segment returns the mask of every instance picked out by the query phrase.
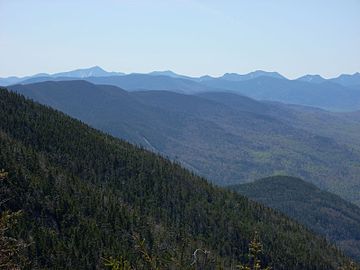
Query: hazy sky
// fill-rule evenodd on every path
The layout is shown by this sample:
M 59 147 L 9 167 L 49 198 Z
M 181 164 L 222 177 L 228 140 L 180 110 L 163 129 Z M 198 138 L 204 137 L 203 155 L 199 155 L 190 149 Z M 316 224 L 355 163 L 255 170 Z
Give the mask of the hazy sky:
M 246 73 L 258 69 L 280 72 L 291 79 L 307 73 L 332 77 L 344 73 L 360 72 L 360 0 L 250 0 L 246 1 L 178 0 L 126 0 L 0 0 L 0 76 L 27 75 L 42 72 L 50 73 L 98 65 L 109 71 L 136 72 L 147 72 L 155 70 L 169 70 L 188 75 L 220 75 L 226 72 Z

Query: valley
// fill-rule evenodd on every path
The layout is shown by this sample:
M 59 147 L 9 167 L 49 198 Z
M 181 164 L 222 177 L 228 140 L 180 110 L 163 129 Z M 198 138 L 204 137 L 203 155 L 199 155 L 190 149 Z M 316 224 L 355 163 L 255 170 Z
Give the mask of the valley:
M 207 92 L 194 95 L 189 95 L 167 91 L 127 91 L 111 85 L 95 85 L 85 81 L 71 80 L 69 81 L 50 81 L 38 83 L 10 86 L 13 90 L 43 104 L 48 105 L 109 134 L 143 146 L 181 163 L 193 171 L 222 186 L 242 183 L 277 174 L 289 175 L 306 179 L 321 188 L 337 194 L 356 204 L 360 203 L 359 191 L 360 159 L 360 124 L 355 117 L 348 117 L 349 113 L 337 113 L 305 107 L 258 101 L 236 94 L 220 92 Z
M 350 264 L 350 260 L 325 240 L 283 215 L 234 193 L 216 187 L 178 165 L 155 154 L 95 130 L 76 120 L 49 108 L 32 102 L 1 88 L 0 93 L 0 165 L 9 172 L 8 178 L 1 181 L 1 200 L 7 199 L 0 208 L 13 211 L 22 210 L 23 216 L 10 233 L 30 243 L 24 254 L 30 261 L 29 268 L 87 269 L 92 268 L 101 268 L 104 263 L 102 259 L 119 256 L 136 268 L 152 269 L 153 264 L 161 268 L 177 267 L 181 269 L 190 268 L 191 255 L 197 247 L 209 250 L 212 257 L 209 267 L 221 266 L 226 269 L 246 260 L 248 244 L 256 231 L 260 238 L 264 248 L 260 261 L 277 269 L 333 269 Z M 140 255 L 142 251 L 151 254 L 151 264 Z

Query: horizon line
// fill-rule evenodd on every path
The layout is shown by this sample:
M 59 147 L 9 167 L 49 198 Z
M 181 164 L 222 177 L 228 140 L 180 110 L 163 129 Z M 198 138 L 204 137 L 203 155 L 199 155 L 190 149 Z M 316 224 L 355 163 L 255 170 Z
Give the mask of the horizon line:
M 352 76 L 360 73 L 358 70 L 352 73 L 341 73 L 334 77 L 330 76 L 324 76 L 318 73 L 316 74 L 311 74 L 309 73 L 298 76 L 292 79 L 275 70 L 270 71 L 261 69 L 256 69 L 246 73 L 230 72 L 221 73 L 216 75 L 205 74 L 199 75 L 189 75 L 177 72 L 173 70 L 169 69 L 165 69 L 153 70 L 141 72 L 129 72 L 117 71 L 113 70 L 109 71 L 98 65 L 93 65 L 95 66 L 83 67 L 49 73 L 47 72 L 42 72 L 34 73 L 30 75 L 15 75 L 5 76 L 1 75 L 0 78 L 5 79 L 14 77 L 19 78 L 31 77 L 41 75 L 48 76 L 52 76 L 57 74 L 82 70 L 87 70 L 91 69 L 98 68 L 108 73 L 121 73 L 124 75 L 138 74 L 142 74 L 147 75 L 156 72 L 170 72 L 175 74 L 181 76 L 192 78 L 199 78 L 203 77 L 208 76 L 215 78 L 220 78 L 227 74 L 246 75 L 257 72 L 276 73 L 280 75 L 289 80 L 295 80 L 301 78 L 305 76 L 319 76 L 324 79 L 329 80 L 327 79 L 332 79 L 340 77 L 342 75 L 348 75 Z M 165 76 L 167 75 L 162 75 Z

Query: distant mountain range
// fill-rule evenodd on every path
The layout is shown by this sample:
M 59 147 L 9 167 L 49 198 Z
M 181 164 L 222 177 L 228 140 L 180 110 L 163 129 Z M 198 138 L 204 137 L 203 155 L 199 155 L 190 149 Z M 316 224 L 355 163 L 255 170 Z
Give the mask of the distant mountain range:
M 254 79 L 260 77 L 268 77 L 280 79 L 286 79 L 285 77 L 280 74 L 276 72 L 269 72 L 258 70 L 257 71 L 251 72 L 247 74 L 243 75 L 242 75 L 235 73 L 226 73 L 222 76 L 216 79 L 221 79 L 231 81 L 244 81 Z
M 0 78 L 0 85 L 5 86 L 18 83 L 21 83 L 38 79 L 39 81 L 44 80 L 49 80 L 59 78 L 74 78 L 81 79 L 91 77 L 96 77 L 119 76 L 126 74 L 119 72 L 108 72 L 97 66 L 95 66 L 90 68 L 78 69 L 70 71 L 51 74 L 45 73 L 41 73 L 30 76 L 20 77 L 15 77 L 15 76 L 4 78 Z
M 360 261 L 360 208 L 357 206 L 348 202 L 333 194 L 319 189 L 315 186 L 298 178 L 283 176 L 275 176 L 258 180 L 252 183 L 233 186 L 230 188 L 239 193 L 265 205 L 278 210 L 319 234 L 324 236 L 334 242 L 346 252 L 346 254 Z
M 220 185 L 237 184 L 276 174 L 287 174 L 304 178 L 322 188 L 338 194 L 350 201 L 360 204 L 360 189 L 358 185 L 360 170 L 360 122 L 356 113 L 331 113 L 317 109 L 257 101 L 247 97 L 227 92 L 203 92 L 196 95 L 188 95 L 166 91 L 140 91 L 130 92 L 111 85 L 97 85 L 84 81 L 72 81 L 46 82 L 23 85 L 13 85 L 10 89 L 42 103 L 64 112 L 94 127 L 118 137 L 143 146 L 179 162 L 199 174 Z
M 265 100 L 316 107 L 334 111 L 351 111 L 360 110 L 360 74 L 356 73 L 352 75 L 340 75 L 339 77 L 331 79 L 325 79 L 318 75 L 307 75 L 294 80 L 289 80 L 277 72 L 273 72 L 257 71 L 242 75 L 235 73 L 227 73 L 220 77 L 212 77 L 207 75 L 199 77 L 191 77 L 177 74 L 171 71 L 156 71 L 145 74 L 134 73 L 132 74 L 127 74 L 116 72 L 108 72 L 96 66 L 88 69 L 80 69 L 72 71 L 58 73 L 50 75 L 45 73 L 41 73 L 33 76 L 19 78 L 15 77 L 0 78 L 0 85 L 4 86 L 16 84 L 26 84 L 47 81 L 51 80 L 55 81 L 83 79 L 95 84 L 114 85 L 129 91 L 148 90 L 163 90 L 189 94 L 196 94 L 204 92 L 222 92 L 226 91 L 241 94 L 259 100 Z
M 126 233 L 130 227 L 134 233 L 145 230 L 147 238 L 159 241 L 165 236 L 168 242 L 173 242 L 172 233 L 183 230 L 185 238 L 173 243 L 176 250 L 186 243 L 199 244 L 202 238 L 226 262 L 241 250 L 242 255 L 249 240 L 249 232 L 255 228 L 262 234 L 268 254 L 264 261 L 273 263 L 275 269 L 332 269 L 336 261 L 346 260 L 323 239 L 318 239 L 306 227 L 335 243 L 348 255 L 360 261 L 360 74 L 344 75 L 331 79 L 325 79 L 318 75 L 306 75 L 294 80 L 289 80 L 277 72 L 256 71 L 246 74 L 227 73 L 220 77 L 190 77 L 169 71 L 155 71 L 148 74 L 109 72 L 97 67 L 53 74 L 42 73 L 22 78 L 12 77 L 0 79 L 0 84 L 8 85 L 8 89 L 60 111 L 108 134 L 143 147 L 138 148 L 99 132 L 58 112 L 1 89 L 0 124 L 0 165 L 11 172 L 11 185 L 3 189 L 9 198 L 19 196 L 19 201 L 5 201 L 7 209 L 24 209 L 28 216 L 23 220 L 30 229 L 27 239 L 35 239 L 36 249 L 29 248 L 30 257 L 39 258 L 33 263 L 48 267 L 68 264 L 68 256 L 55 259 L 48 254 L 64 254 L 61 248 L 72 244 L 73 254 L 68 254 L 74 269 L 99 267 L 102 253 L 109 254 L 109 246 L 124 251 L 130 250 L 128 239 L 122 233 L 109 239 L 109 227 L 121 224 Z M 260 203 L 255 203 L 233 192 L 229 192 L 209 184 L 195 174 L 205 177 L 216 185 L 225 186 Z M 78 231 L 86 227 L 90 236 L 77 247 Z M 300 226 L 280 214 L 260 204 L 274 208 L 304 225 Z M 91 247 L 94 240 L 101 246 L 101 254 Z M 65 230 L 71 240 L 60 237 L 59 230 Z M 194 246 L 185 251 L 191 256 Z M 190 219 L 190 227 L 181 223 Z M 194 172 L 190 174 L 178 164 Z M 98 226 L 98 220 L 106 221 Z
M 6 86 L 12 84 L 23 82 L 32 78 L 43 77 L 52 78 L 67 77 L 81 79 L 92 77 L 103 77 L 116 76 L 131 75 L 120 72 L 108 72 L 98 66 L 88 68 L 78 69 L 70 71 L 51 74 L 45 73 L 41 73 L 30 76 L 20 77 L 13 76 L 4 78 L 0 78 L 0 86 Z M 244 81 L 254 79 L 260 77 L 267 77 L 288 80 L 286 77 L 276 72 L 270 72 L 259 70 L 245 74 L 231 73 L 226 73 L 222 76 L 218 77 L 213 77 L 208 75 L 204 75 L 199 77 L 192 77 L 178 74 L 170 70 L 164 71 L 155 71 L 148 73 L 144 73 L 141 75 L 160 76 L 166 76 L 174 78 L 179 78 L 193 80 L 198 82 L 218 79 L 232 81 Z M 360 85 L 360 73 L 358 72 L 351 75 L 349 74 L 343 74 L 335 78 L 327 79 L 324 78 L 319 75 L 305 75 L 296 79 L 296 80 L 314 83 L 319 83 L 327 81 L 331 81 L 346 86 L 356 86 Z M 140 73 L 131 73 L 134 74 L 142 74 Z
M 344 86 L 352 87 L 360 85 L 360 73 L 358 72 L 351 75 L 347 74 L 343 74 L 336 78 L 330 79 L 330 81 L 340 84 Z
M 326 81 L 322 83 L 314 83 L 301 80 L 290 80 L 275 78 L 268 76 L 262 76 L 254 79 L 241 81 L 232 81 L 220 79 L 206 81 L 202 83 L 213 88 L 222 89 L 247 96 L 259 100 L 279 101 L 285 103 L 294 104 L 317 107 L 329 110 L 338 111 L 351 111 L 360 109 L 360 89 L 346 87 L 330 81 Z

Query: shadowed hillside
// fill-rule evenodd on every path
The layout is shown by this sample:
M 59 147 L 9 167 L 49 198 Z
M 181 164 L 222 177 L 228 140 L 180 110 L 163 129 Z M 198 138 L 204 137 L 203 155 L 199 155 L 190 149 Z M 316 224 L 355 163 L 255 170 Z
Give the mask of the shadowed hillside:
M 315 186 L 300 179 L 286 176 L 275 176 L 255 181 L 256 182 L 240 185 L 232 186 L 229 188 L 235 191 L 265 205 L 278 210 L 291 217 L 316 232 L 326 237 L 343 249 L 348 255 L 353 257 L 360 261 L 360 208 L 355 205 L 348 202 L 333 194 L 319 189 Z

